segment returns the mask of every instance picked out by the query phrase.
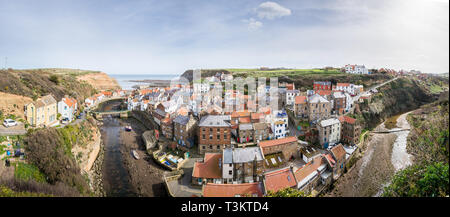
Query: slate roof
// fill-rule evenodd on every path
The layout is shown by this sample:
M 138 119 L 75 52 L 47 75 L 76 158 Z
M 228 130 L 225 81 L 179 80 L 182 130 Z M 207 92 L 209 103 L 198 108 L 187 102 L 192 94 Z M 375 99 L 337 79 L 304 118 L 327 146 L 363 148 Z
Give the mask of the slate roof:
M 317 94 L 312 95 L 309 99 L 309 103 L 315 103 L 330 102 L 327 100 L 323 97 Z
M 257 161 L 260 161 L 264 159 L 264 157 L 259 147 L 248 147 L 244 148 L 235 148 L 232 153 L 233 159 L 233 163 L 242 163 L 251 162 L 255 160 L 255 156 Z
M 320 121 L 320 125 L 323 127 L 324 127 L 340 123 L 341 122 L 337 119 L 335 118 L 332 118 L 328 119 Z
M 209 116 L 202 117 L 201 121 L 200 119 L 199 127 L 227 127 L 231 126 L 230 121 L 230 116 L 228 115 L 207 115 Z
M 175 123 L 182 125 L 186 125 L 189 121 L 189 116 L 184 116 L 180 115 L 176 117 L 173 121 Z

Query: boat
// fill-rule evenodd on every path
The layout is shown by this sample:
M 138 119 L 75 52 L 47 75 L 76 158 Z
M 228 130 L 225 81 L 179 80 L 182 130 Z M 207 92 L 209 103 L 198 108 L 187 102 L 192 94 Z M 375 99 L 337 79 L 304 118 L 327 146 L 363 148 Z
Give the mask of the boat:
M 136 150 L 132 150 L 132 154 L 134 158 L 138 160 L 140 158 L 139 155 Z
M 125 130 L 129 132 L 130 131 L 132 131 L 132 127 L 129 125 L 125 127 Z

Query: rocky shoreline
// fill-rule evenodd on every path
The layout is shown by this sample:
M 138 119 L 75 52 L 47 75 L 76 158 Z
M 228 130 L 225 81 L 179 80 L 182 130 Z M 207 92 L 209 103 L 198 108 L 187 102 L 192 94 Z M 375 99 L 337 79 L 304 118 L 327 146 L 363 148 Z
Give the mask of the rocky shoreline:
M 106 195 L 103 185 L 103 172 L 104 150 L 104 145 L 102 140 L 100 150 L 96 159 L 90 171 L 88 171 L 89 183 L 91 190 L 96 197 L 105 197 Z

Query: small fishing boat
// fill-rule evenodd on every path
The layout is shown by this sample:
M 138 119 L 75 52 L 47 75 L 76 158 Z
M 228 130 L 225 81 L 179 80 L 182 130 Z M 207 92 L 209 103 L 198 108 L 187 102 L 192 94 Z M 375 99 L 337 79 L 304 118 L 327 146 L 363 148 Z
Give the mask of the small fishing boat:
M 139 155 L 136 150 L 132 150 L 132 154 L 134 158 L 138 160 L 139 159 Z
M 125 127 L 125 130 L 129 132 L 130 131 L 132 131 L 132 127 L 129 125 Z

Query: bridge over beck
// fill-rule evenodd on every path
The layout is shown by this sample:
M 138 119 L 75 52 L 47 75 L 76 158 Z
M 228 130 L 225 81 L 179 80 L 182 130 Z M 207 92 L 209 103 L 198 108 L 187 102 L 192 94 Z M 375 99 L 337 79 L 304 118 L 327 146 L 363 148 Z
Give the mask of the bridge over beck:
M 103 119 L 104 116 L 114 116 L 122 118 L 128 118 L 129 114 L 129 112 L 128 110 L 124 110 L 122 111 L 116 111 L 98 112 L 92 112 L 94 116 L 97 120 L 99 120 Z

